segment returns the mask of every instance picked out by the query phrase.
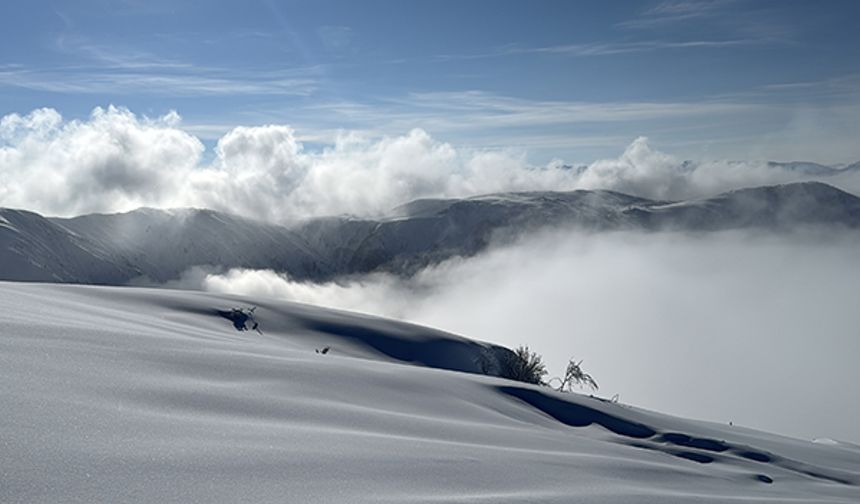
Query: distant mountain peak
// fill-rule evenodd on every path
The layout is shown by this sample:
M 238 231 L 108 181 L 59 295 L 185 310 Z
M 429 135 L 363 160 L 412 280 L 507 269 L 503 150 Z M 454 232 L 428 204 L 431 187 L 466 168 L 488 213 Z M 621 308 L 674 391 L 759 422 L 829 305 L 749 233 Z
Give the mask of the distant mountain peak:
M 741 195 L 754 196 L 758 194 L 773 194 L 791 198 L 792 197 L 807 196 L 822 200 L 829 200 L 833 199 L 840 200 L 847 199 L 860 201 L 860 198 L 829 184 L 818 181 L 805 181 L 737 189 L 713 197 L 718 198 L 725 195 Z

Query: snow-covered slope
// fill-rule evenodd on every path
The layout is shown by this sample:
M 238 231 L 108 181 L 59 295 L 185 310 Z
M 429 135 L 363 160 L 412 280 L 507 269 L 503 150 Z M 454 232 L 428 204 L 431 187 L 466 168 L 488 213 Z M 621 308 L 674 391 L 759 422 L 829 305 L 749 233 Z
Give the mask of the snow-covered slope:
M 302 239 L 283 227 L 242 218 L 209 210 L 191 209 L 163 210 L 144 208 L 131 212 L 111 215 L 95 214 L 69 219 L 52 219 L 53 222 L 91 241 L 114 257 L 123 259 L 135 265 L 141 274 L 156 282 L 163 282 L 177 278 L 190 267 L 208 265 L 225 267 L 266 268 L 290 272 L 294 277 L 301 278 L 315 275 L 318 269 L 325 269 L 326 265 L 304 243 Z
M 666 204 L 654 204 L 643 207 L 634 207 L 623 211 L 639 226 L 698 231 L 756 228 L 771 230 L 783 230 L 806 226 L 835 226 L 849 228 L 860 228 L 860 198 L 829 185 L 816 182 L 807 182 L 736 190 L 710 198 Z
M 2 428 L 0 432 L 0 501 L 7 503 L 62 502 L 208 502 L 496 502 L 818 502 L 860 502 L 860 448 L 839 442 L 813 443 L 731 426 L 681 419 L 575 394 L 565 394 L 475 373 L 475 358 L 486 345 L 423 327 L 296 304 L 178 291 L 0 282 L 0 360 Z M 216 311 L 255 305 L 261 332 L 239 331 Z M 331 347 L 325 355 L 314 350 Z
M 594 231 L 615 230 L 659 230 L 704 231 L 751 228 L 782 230 L 805 226 L 835 226 L 860 229 L 860 198 L 825 184 L 810 182 L 737 190 L 707 199 L 679 202 L 654 201 L 609 191 L 532 192 L 495 194 L 462 199 L 428 199 L 413 201 L 376 220 L 341 217 L 314 219 L 289 228 L 207 210 L 163 210 L 143 209 L 123 214 L 97 214 L 68 219 L 46 219 L 31 213 L 3 209 L 0 224 L 0 257 L 8 258 L 0 264 L 0 279 L 122 284 L 131 281 L 161 283 L 176 279 L 193 266 L 268 269 L 284 272 L 299 280 L 331 280 L 341 276 L 381 270 L 408 276 L 426 266 L 457 256 L 472 256 L 495 242 L 501 243 L 542 227 L 572 227 Z
M 129 263 L 111 254 L 93 242 L 66 229 L 35 213 L 20 210 L 0 209 L 0 278 L 8 280 L 89 283 L 124 283 L 130 278 L 139 275 L 139 271 Z

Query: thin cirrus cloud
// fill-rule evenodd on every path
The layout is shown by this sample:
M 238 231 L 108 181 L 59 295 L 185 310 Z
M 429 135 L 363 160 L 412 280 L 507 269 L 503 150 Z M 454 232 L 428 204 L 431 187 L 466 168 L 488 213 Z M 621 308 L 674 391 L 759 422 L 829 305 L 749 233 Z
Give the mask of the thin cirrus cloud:
M 770 6 L 747 3 L 743 15 L 739 15 L 738 6 L 742 3 L 735 0 L 669 0 L 658 4 L 641 12 L 638 16 L 616 23 L 615 27 L 627 32 L 640 33 L 662 33 L 682 27 L 694 31 L 715 29 L 727 37 L 745 41 L 750 44 L 792 46 L 798 44 L 799 33 L 796 26 L 780 19 L 779 11 Z
M 442 54 L 434 56 L 437 61 L 472 60 L 490 58 L 497 58 L 521 55 L 534 55 L 538 54 L 577 57 L 595 57 L 672 50 L 720 48 L 726 48 L 760 44 L 765 41 L 754 38 L 743 38 L 724 40 L 685 40 L 677 41 L 661 40 L 598 42 L 531 47 L 511 46 L 501 47 L 487 52 L 466 54 Z
M 614 40 L 601 40 L 589 42 L 530 47 L 517 44 L 510 44 L 482 52 L 458 54 L 441 54 L 434 57 L 438 61 L 447 61 L 495 58 L 523 55 L 551 55 L 569 57 L 601 57 L 672 50 L 705 49 L 726 49 L 773 43 L 777 41 L 777 37 L 767 36 L 773 29 L 765 30 L 761 24 L 762 28 L 759 32 L 740 30 L 723 30 L 725 34 L 736 33 L 734 37 L 707 39 L 689 38 L 677 40 L 668 40 L 662 37 L 642 40 L 630 40 L 627 36 Z M 694 21 L 701 22 L 718 22 L 727 13 L 726 9 L 734 0 L 686 0 L 662 2 L 642 12 L 640 16 L 618 23 L 614 26 L 623 30 L 634 29 L 644 30 L 664 27 L 669 24 Z
M 693 157 L 749 158 L 783 160 L 815 160 L 827 163 L 852 163 L 860 156 L 851 135 L 859 125 L 856 114 L 858 97 L 849 77 L 814 86 L 816 95 L 824 98 L 813 102 L 801 99 L 808 90 L 758 88 L 747 92 L 718 95 L 689 101 L 587 101 L 532 99 L 507 96 L 481 91 L 413 92 L 401 97 L 389 97 L 373 101 L 344 100 L 312 104 L 283 111 L 302 131 L 326 129 L 332 131 L 342 128 L 365 131 L 373 135 L 395 135 L 416 127 L 447 137 L 456 138 L 460 145 L 471 147 L 506 146 L 520 148 L 535 147 L 529 153 L 540 155 L 545 160 L 561 156 L 581 161 L 616 154 L 629 140 L 646 132 L 663 144 L 681 150 L 680 154 Z
M 538 139 L 540 144 L 560 149 L 574 145 L 585 145 L 592 141 L 600 144 L 608 135 L 584 128 L 601 124 L 622 126 L 609 137 L 626 136 L 626 141 L 614 145 L 620 146 L 639 134 L 631 129 L 631 125 L 654 121 L 670 125 L 672 121 L 685 121 L 705 118 L 713 124 L 732 116 L 764 115 L 771 112 L 772 107 L 749 102 L 722 100 L 687 102 L 595 102 L 514 98 L 481 91 L 461 91 L 457 92 L 414 92 L 402 97 L 391 97 L 369 103 L 342 100 L 337 102 L 319 103 L 291 110 L 291 118 L 302 123 L 318 122 L 319 117 L 332 118 L 331 128 L 339 125 L 357 129 L 373 124 L 373 131 L 394 134 L 416 127 L 435 132 L 456 135 L 470 145 L 522 145 L 526 138 Z M 563 133 L 551 128 L 569 129 Z
M 455 111 L 461 114 L 466 113 L 469 120 L 464 122 L 471 124 L 475 121 L 483 125 L 488 122 L 499 124 L 542 124 L 588 122 L 615 122 L 635 120 L 660 119 L 684 116 L 711 116 L 719 114 L 737 112 L 753 112 L 759 105 L 721 101 L 675 102 L 608 102 L 604 103 L 550 100 L 530 100 L 507 97 L 478 91 L 458 92 L 413 93 L 405 100 L 401 100 L 400 104 L 439 110 Z
M 0 206 L 24 208 L 52 215 L 74 215 L 84 213 L 126 211 L 142 206 L 165 207 L 205 207 L 270 221 L 339 214 L 377 216 L 408 200 L 425 197 L 463 197 L 494 192 L 536 190 L 610 189 L 656 199 L 681 199 L 701 197 L 740 187 L 809 179 L 801 173 L 761 161 L 704 161 L 691 163 L 653 148 L 645 137 L 633 140 L 617 157 L 601 159 L 573 169 L 558 160 L 536 166 L 529 163 L 524 152 L 502 148 L 458 148 L 419 129 L 374 138 L 343 131 L 330 146 L 308 151 L 291 126 L 275 124 L 232 128 L 217 140 L 211 160 L 202 141 L 185 127 L 176 111 L 159 118 L 139 117 L 127 109 L 112 107 L 95 109 L 86 120 L 66 120 L 54 109 L 38 109 L 26 115 L 10 114 L 0 120 Z M 856 171 L 831 181 L 848 190 L 860 190 Z
M 124 47 L 108 47 L 90 42 L 79 36 L 64 34 L 57 37 L 53 46 L 72 63 L 52 66 L 46 65 L 35 67 L 25 64 L 4 67 L 0 66 L 0 85 L 46 92 L 68 94 L 100 94 L 105 95 L 122 94 L 170 96 L 223 96 L 256 95 L 309 96 L 317 89 L 323 69 L 319 66 L 296 67 L 283 69 L 263 68 L 222 68 L 191 63 L 172 58 L 164 58 L 150 52 Z
M 750 91 L 750 95 L 779 97 L 806 100 L 813 98 L 821 98 L 840 99 L 848 103 L 860 101 L 860 74 L 852 73 L 825 79 L 775 83 L 764 85 L 757 89 Z
M 276 71 L 244 71 L 239 78 L 234 72 L 221 69 L 188 67 L 180 65 L 155 69 L 148 63 L 141 63 L 139 68 L 125 64 L 120 68 L 75 67 L 46 69 L 34 69 L 23 66 L 0 68 L 0 85 L 9 86 L 33 90 L 61 93 L 106 94 L 110 93 L 184 96 L 205 95 L 231 95 L 242 94 L 308 96 L 317 88 L 316 71 L 312 68 L 305 69 L 305 75 L 295 71 L 280 72 Z
M 67 34 L 61 34 L 56 38 L 54 46 L 61 53 L 71 58 L 87 61 L 92 65 L 105 68 L 120 69 L 191 69 L 194 65 L 173 59 L 160 57 L 148 52 L 136 49 L 124 48 L 114 46 L 110 47 L 91 43 L 81 37 Z
M 723 9 L 730 6 L 736 0 L 672 0 L 662 2 L 642 12 L 640 16 L 617 24 L 616 26 L 623 28 L 644 29 L 656 28 L 670 24 L 695 20 L 704 20 L 718 16 L 723 13 Z

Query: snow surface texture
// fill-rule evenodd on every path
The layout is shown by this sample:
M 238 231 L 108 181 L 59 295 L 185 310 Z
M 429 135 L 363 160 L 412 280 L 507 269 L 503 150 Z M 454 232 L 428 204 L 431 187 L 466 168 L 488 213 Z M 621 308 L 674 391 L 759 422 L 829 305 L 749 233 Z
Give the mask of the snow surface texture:
M 475 359 L 490 346 L 418 326 L 301 305 L 195 292 L 41 284 L 0 283 L 0 357 L 2 429 L 0 460 L 0 501 L 7 503 L 58 502 L 600 502 L 859 502 L 860 492 L 860 447 L 839 442 L 811 443 L 732 426 L 685 420 L 575 394 L 565 394 L 475 373 Z M 223 313 L 252 307 L 261 332 L 241 330 Z

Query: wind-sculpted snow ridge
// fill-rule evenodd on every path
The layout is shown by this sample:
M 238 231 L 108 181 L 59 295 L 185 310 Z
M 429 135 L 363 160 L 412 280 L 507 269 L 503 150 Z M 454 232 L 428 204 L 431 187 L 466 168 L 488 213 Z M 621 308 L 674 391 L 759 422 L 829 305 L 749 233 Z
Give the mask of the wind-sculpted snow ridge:
M 69 219 L 49 219 L 27 212 L 0 209 L 0 257 L 5 259 L 0 266 L 0 279 L 78 283 L 155 285 L 177 280 L 195 266 L 219 271 L 234 268 L 274 270 L 298 281 L 328 281 L 340 277 L 381 271 L 409 277 L 427 266 L 455 257 L 471 257 L 493 245 L 508 242 L 529 232 L 549 227 L 597 232 L 615 230 L 702 232 L 747 229 L 781 232 L 806 227 L 860 229 L 860 198 L 823 183 L 807 182 L 739 190 L 704 199 L 678 202 L 655 201 L 610 191 L 590 191 L 501 193 L 462 199 L 422 199 L 402 205 L 381 219 L 334 217 L 314 219 L 286 227 L 207 210 L 190 209 L 170 210 L 141 209 L 130 213 L 107 215 L 95 214 Z
M 421 326 L 290 303 L 180 291 L 0 282 L 0 378 L 3 384 L 0 405 L 3 415 L 0 500 L 5 503 L 60 502 L 272 503 L 293 502 L 597 502 L 818 502 L 854 503 L 860 500 L 860 451 L 838 442 L 816 443 L 776 436 L 740 427 L 686 420 L 582 395 L 562 393 L 477 373 L 476 356 L 492 346 Z M 217 312 L 253 308 L 262 333 L 240 329 Z

